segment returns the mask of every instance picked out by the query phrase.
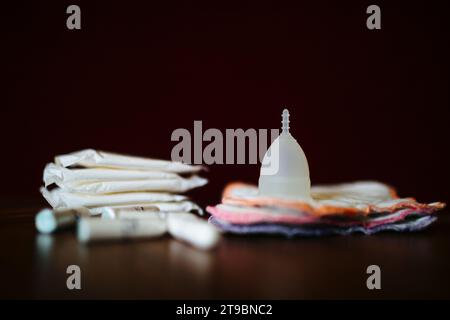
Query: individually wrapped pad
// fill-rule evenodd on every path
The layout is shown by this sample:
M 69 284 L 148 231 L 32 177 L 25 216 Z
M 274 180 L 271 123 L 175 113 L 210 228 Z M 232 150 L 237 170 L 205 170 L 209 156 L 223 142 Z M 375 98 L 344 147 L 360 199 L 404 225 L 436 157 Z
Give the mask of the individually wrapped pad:
M 206 184 L 207 180 L 198 176 L 194 176 L 189 178 L 181 178 L 181 177 L 166 179 L 136 180 L 124 181 L 84 181 L 76 182 L 76 181 L 61 183 L 57 184 L 63 189 L 72 192 L 96 194 L 116 193 L 123 192 L 151 191 L 164 192 L 185 192 L 194 188 L 202 186 Z
M 139 203 L 160 202 L 166 202 L 181 201 L 186 199 L 185 196 L 166 193 L 148 192 L 135 192 L 111 194 L 85 194 L 68 192 L 58 188 L 50 191 L 43 187 L 40 190 L 44 197 L 53 208 L 68 207 L 96 207 L 103 206 L 122 205 Z
M 133 156 L 129 156 L 112 153 L 90 149 L 86 149 L 80 151 L 58 156 L 55 157 L 55 163 L 63 167 L 77 166 L 88 167 L 99 167 L 123 169 L 136 170 L 142 170 L 159 171 L 179 173 L 189 173 L 201 171 L 202 166 L 193 166 L 177 162 L 147 158 Z
M 64 186 L 65 184 L 74 183 L 96 181 L 122 181 L 133 180 L 176 179 L 181 177 L 174 173 L 155 171 L 129 170 L 123 170 L 103 168 L 93 168 L 73 169 L 69 169 L 53 163 L 50 163 L 45 166 L 43 177 L 44 183 L 46 187 L 54 183 L 60 186 Z
M 89 209 L 92 216 L 93 215 L 100 215 L 105 207 L 116 209 L 132 209 L 137 207 L 154 206 L 158 207 L 160 211 L 165 212 L 196 212 L 203 215 L 203 210 L 196 204 L 187 200 L 182 201 L 166 202 L 158 202 L 140 203 L 124 205 L 116 205 L 110 206 L 94 207 Z
M 312 200 L 293 200 L 281 198 L 274 198 L 259 196 L 257 186 L 240 183 L 234 183 L 230 184 L 225 188 L 222 200 L 222 204 L 227 204 L 248 207 L 276 207 L 293 209 L 304 214 L 319 216 L 332 215 L 366 215 L 372 213 L 393 212 L 397 210 L 409 208 L 414 209 L 428 209 L 437 210 L 443 208 L 446 204 L 438 202 L 427 204 L 418 203 L 414 198 L 399 198 L 394 189 L 382 183 L 371 181 L 358 182 L 343 184 L 316 186 L 312 186 L 311 191 Z
M 289 237 L 315 237 L 331 235 L 348 235 L 354 233 L 362 233 L 368 235 L 384 231 L 409 232 L 419 231 L 427 227 L 435 221 L 437 217 L 429 215 L 406 220 L 396 223 L 384 224 L 371 227 L 356 226 L 350 227 L 338 227 L 334 226 L 320 227 L 313 227 L 294 225 L 274 224 L 270 223 L 256 224 L 231 224 L 225 221 L 219 219 L 213 216 L 209 218 L 210 223 L 211 223 L 225 232 L 240 234 L 262 234 L 283 235 Z

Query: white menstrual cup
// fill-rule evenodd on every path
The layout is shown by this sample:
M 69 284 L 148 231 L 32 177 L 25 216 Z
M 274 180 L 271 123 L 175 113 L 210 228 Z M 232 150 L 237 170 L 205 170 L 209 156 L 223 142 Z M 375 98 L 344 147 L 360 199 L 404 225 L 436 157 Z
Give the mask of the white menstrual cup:
M 282 132 L 276 140 L 272 144 L 265 154 L 261 168 L 259 182 L 259 195 L 271 197 L 296 199 L 301 200 L 311 200 L 310 190 L 311 186 L 309 174 L 309 166 L 305 155 L 301 147 L 289 132 L 289 113 L 287 109 L 284 109 L 282 115 Z

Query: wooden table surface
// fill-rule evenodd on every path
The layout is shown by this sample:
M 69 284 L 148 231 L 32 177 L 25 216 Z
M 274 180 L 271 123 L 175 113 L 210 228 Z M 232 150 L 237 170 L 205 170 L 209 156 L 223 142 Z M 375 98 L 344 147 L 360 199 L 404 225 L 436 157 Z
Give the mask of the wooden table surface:
M 440 212 L 440 219 L 428 230 L 418 233 L 401 234 L 389 233 L 367 236 L 358 235 L 354 236 L 301 239 L 288 240 L 283 238 L 258 236 L 249 237 L 225 235 L 217 249 L 210 252 L 199 251 L 168 237 L 147 241 L 106 243 L 91 245 L 80 245 L 72 231 L 50 235 L 37 234 L 34 225 L 35 207 L 18 209 L 3 209 L 0 216 L 0 257 L 1 283 L 0 298 L 60 298 L 64 299 L 97 298 L 164 298 L 192 299 L 203 298 L 274 298 L 278 299 L 381 298 L 450 298 L 450 221 L 447 210 Z M 375 263 L 381 267 L 381 290 L 368 290 L 366 286 L 366 267 Z M 66 286 L 66 267 L 73 264 L 81 267 L 81 290 L 68 290 Z

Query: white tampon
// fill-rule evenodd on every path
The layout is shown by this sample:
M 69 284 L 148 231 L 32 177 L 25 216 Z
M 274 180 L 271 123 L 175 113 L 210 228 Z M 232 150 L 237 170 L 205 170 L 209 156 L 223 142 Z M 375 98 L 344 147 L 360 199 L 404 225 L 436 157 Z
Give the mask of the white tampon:
M 91 215 L 88 209 L 83 207 L 78 208 L 50 209 L 46 208 L 38 212 L 35 218 L 35 224 L 38 231 L 42 233 L 51 233 L 57 230 L 69 227 L 75 225 L 77 218 Z
M 179 240 L 184 241 L 198 248 L 206 250 L 213 248 L 218 242 L 220 238 L 219 231 L 213 226 L 206 221 L 199 218 L 190 213 L 168 213 L 166 217 L 168 232 L 174 237 Z
M 80 219 L 78 223 L 78 239 L 82 242 L 88 242 L 106 240 L 110 240 L 136 238 L 152 238 L 161 236 L 167 232 L 167 228 L 166 223 L 157 216 L 153 218 L 133 219 L 110 219 L 88 218 Z
M 147 220 L 152 221 L 149 223 L 161 223 L 166 225 L 166 229 L 170 235 L 179 240 L 186 242 L 195 247 L 206 250 L 210 249 L 216 245 L 220 238 L 220 233 L 213 225 L 191 213 L 187 212 L 169 212 L 147 211 L 135 212 L 123 210 L 119 210 L 117 213 L 105 211 L 102 215 L 102 219 L 98 219 L 101 221 L 107 221 L 108 219 L 125 220 Z
M 148 216 L 154 216 L 154 213 L 159 211 L 158 207 L 148 205 L 150 206 L 140 206 L 124 208 L 114 208 L 106 207 L 102 208 L 101 212 L 101 216 L 103 219 L 132 218 L 140 218 Z

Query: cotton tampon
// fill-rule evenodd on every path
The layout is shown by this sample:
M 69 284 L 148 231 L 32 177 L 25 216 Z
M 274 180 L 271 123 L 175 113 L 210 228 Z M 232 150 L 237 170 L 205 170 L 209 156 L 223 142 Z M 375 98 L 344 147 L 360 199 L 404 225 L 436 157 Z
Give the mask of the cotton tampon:
M 51 233 L 57 230 L 70 227 L 75 225 L 77 218 L 91 215 L 88 209 L 83 207 L 78 208 L 51 209 L 45 208 L 38 212 L 35 218 L 35 224 L 38 231 L 42 233 Z
M 156 216 L 154 218 L 134 219 L 110 219 L 88 218 L 80 219 L 78 223 L 78 240 L 85 243 L 89 242 L 107 240 L 112 240 L 138 238 L 150 238 L 162 236 L 166 233 L 167 229 L 165 221 L 163 221 Z
M 80 221 L 78 228 L 78 237 L 80 241 L 87 242 L 98 240 L 129 238 L 140 237 L 155 237 L 167 232 L 172 236 L 177 239 L 190 244 L 198 248 L 206 250 L 215 246 L 218 242 L 220 238 L 220 234 L 216 227 L 188 212 L 175 212 L 141 211 L 143 212 L 134 211 L 120 210 L 115 213 L 114 210 L 105 208 L 102 219 L 84 219 Z M 120 228 L 122 222 L 124 222 L 124 228 L 128 227 L 130 221 L 134 221 L 134 227 L 129 227 L 125 237 Z M 152 232 L 154 228 L 164 227 L 164 231 L 160 234 Z M 144 228 L 148 228 L 148 236 L 145 232 Z M 115 220 L 116 224 L 109 222 Z
M 169 213 L 166 217 L 168 231 L 174 238 L 188 243 L 200 249 L 207 250 L 216 246 L 220 238 L 219 231 L 214 226 L 190 213 Z

